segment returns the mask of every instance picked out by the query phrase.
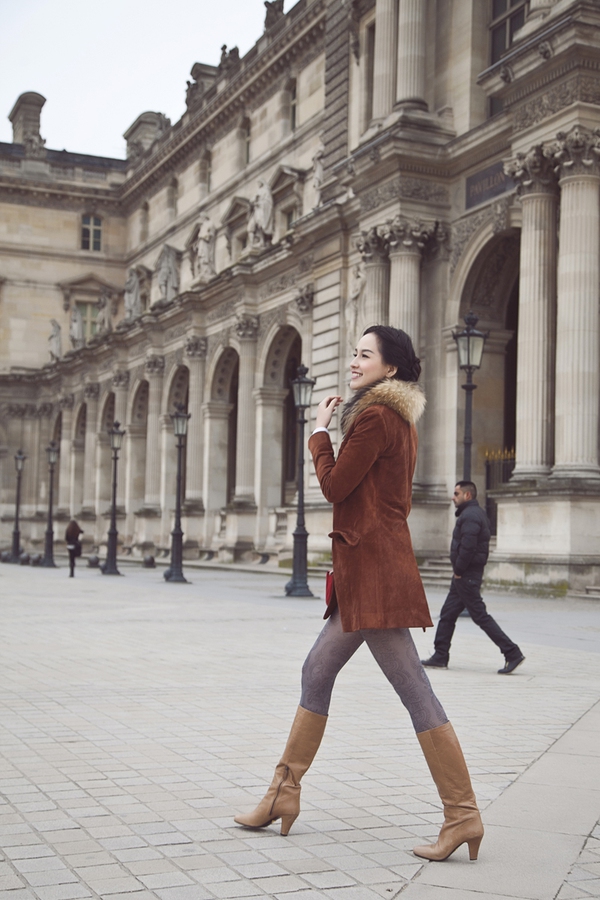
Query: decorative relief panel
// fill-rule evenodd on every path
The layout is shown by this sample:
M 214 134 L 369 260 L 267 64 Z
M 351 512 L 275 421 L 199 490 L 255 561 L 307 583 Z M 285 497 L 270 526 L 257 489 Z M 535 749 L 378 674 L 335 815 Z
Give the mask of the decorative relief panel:
M 401 175 L 384 184 L 364 193 L 361 197 L 361 212 L 368 212 L 376 209 L 385 204 L 397 199 L 412 199 L 440 203 L 449 203 L 449 195 L 447 189 L 436 182 L 412 176 L 405 176 Z

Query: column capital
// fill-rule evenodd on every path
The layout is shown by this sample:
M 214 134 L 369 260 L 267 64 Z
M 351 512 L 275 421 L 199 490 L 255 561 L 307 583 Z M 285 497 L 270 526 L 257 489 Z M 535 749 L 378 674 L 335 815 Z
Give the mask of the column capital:
M 399 215 L 392 219 L 388 220 L 380 229 L 386 240 L 391 254 L 396 252 L 421 254 L 424 249 L 433 236 L 436 230 L 436 223 L 424 223 L 418 219 L 410 220 Z
M 145 362 L 145 373 L 149 376 L 163 376 L 165 365 L 165 360 L 164 356 L 158 355 L 150 355 Z
M 362 258 L 365 263 L 369 263 L 387 260 L 389 252 L 389 244 L 387 239 L 381 232 L 382 226 L 373 227 L 368 230 L 362 230 L 360 235 L 356 242 L 356 247 L 360 253 Z
M 70 393 L 69 394 L 65 394 L 59 397 L 58 404 L 61 411 L 72 410 L 74 406 L 74 394 Z
M 129 386 L 130 378 L 130 374 L 128 370 L 118 370 L 113 373 L 112 378 L 112 385 L 115 390 L 126 390 Z
M 84 387 L 83 395 L 86 400 L 97 400 L 99 396 L 100 390 L 100 385 L 96 381 L 91 383 L 87 383 Z
M 233 328 L 236 335 L 240 340 L 253 341 L 257 340 L 259 329 L 259 321 L 258 317 L 242 313 L 238 313 Z
M 515 158 L 504 163 L 504 172 L 517 183 L 517 191 L 520 196 L 535 193 L 555 193 L 557 189 L 557 183 L 556 164 L 553 159 L 551 149 L 540 144 L 535 144 L 526 153 L 518 152 Z
M 207 355 L 208 345 L 208 341 L 206 337 L 196 336 L 188 336 L 185 343 L 184 351 L 186 356 L 192 359 L 205 359 Z
M 546 151 L 551 154 L 555 167 L 555 171 L 560 179 L 575 175 L 600 175 L 600 129 L 589 130 L 579 125 L 575 125 L 569 132 L 558 132 L 555 141 L 550 144 Z

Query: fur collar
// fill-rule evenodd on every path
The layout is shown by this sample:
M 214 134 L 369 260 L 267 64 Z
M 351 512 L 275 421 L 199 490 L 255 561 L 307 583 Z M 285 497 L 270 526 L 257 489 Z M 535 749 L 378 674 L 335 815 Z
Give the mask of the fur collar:
M 418 421 L 424 412 L 426 401 L 422 388 L 417 383 L 386 379 L 375 383 L 360 390 L 346 403 L 342 411 L 341 424 L 342 433 L 346 434 L 359 415 L 369 407 L 375 405 L 382 405 L 387 406 L 412 425 Z

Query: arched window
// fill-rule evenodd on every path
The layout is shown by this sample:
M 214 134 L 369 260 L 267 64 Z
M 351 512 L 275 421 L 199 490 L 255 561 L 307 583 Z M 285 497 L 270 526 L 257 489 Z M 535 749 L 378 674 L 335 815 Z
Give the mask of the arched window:
M 81 230 L 81 250 L 101 251 L 102 247 L 102 220 L 99 216 L 88 214 L 82 215 Z

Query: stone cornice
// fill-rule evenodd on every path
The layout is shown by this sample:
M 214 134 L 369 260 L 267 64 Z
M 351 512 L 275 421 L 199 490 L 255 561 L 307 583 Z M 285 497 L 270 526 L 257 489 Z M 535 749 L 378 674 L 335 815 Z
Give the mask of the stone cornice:
M 118 188 L 101 189 L 96 187 L 86 187 L 82 185 L 62 184 L 25 179 L 2 175 L 0 179 L 0 200 L 30 205 L 49 206 L 79 210 L 92 208 L 100 210 L 109 209 L 112 214 L 120 214 L 119 206 L 120 202 Z

